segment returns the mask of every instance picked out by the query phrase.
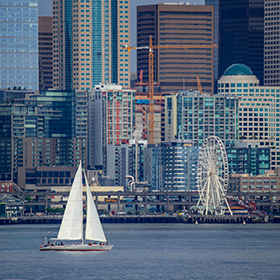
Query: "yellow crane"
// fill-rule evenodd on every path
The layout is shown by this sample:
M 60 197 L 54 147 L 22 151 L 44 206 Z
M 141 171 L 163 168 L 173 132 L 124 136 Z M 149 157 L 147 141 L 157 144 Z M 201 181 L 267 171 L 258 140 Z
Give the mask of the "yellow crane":
M 183 49 L 198 48 L 214 48 L 218 46 L 216 44 L 210 45 L 180 45 L 182 44 L 176 45 L 167 44 L 165 45 L 153 45 L 152 38 L 152 34 L 150 37 L 149 46 L 133 47 L 128 46 L 126 45 L 122 46 L 123 49 L 127 49 L 128 53 L 129 52 L 133 49 L 149 49 L 149 56 L 148 54 L 149 62 L 149 132 L 149 144 L 154 144 L 154 75 L 153 66 L 154 52 L 153 54 L 154 49 L 180 49 L 185 48 Z
M 197 82 L 198 90 L 201 94 L 202 92 L 202 88 L 199 77 L 197 77 Z

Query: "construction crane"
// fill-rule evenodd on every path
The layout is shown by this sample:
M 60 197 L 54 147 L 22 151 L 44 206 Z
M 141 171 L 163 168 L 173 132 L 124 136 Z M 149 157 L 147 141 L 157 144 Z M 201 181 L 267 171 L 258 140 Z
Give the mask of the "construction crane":
M 202 88 L 199 77 L 197 77 L 197 82 L 198 90 L 201 94 L 202 92 Z
M 148 53 L 149 63 L 149 132 L 149 144 L 154 144 L 154 70 L 153 72 L 154 49 L 177 49 L 204 48 L 214 48 L 218 46 L 216 44 L 210 45 L 168 45 L 170 44 L 164 45 L 153 45 L 152 38 L 152 34 L 150 37 L 149 46 L 131 47 L 126 45 L 122 46 L 123 49 L 127 49 L 128 53 L 129 52 L 133 49 L 139 50 L 140 49 L 149 49 L 149 55 Z

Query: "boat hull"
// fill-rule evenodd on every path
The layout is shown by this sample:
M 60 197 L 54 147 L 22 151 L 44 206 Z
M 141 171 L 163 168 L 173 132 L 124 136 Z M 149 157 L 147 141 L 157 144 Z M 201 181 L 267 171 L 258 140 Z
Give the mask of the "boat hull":
M 39 249 L 41 251 L 109 251 L 112 249 L 113 245 L 107 245 L 91 244 L 93 245 L 85 244 L 75 244 L 77 245 L 72 244 L 70 245 L 52 245 L 44 246 Z

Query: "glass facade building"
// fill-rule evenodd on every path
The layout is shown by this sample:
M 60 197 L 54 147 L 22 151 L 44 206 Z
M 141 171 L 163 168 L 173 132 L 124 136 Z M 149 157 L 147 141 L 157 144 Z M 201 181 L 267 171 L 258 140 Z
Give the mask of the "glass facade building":
M 38 39 L 38 0 L 16 0 L 10 1 L 0 0 L 0 43 L 1 47 L 0 54 L 0 88 L 23 88 L 35 90 L 39 88 Z
M 197 165 L 199 153 L 199 146 L 192 146 L 192 141 L 188 140 L 171 140 L 173 141 L 162 142 L 157 145 L 149 145 L 144 151 L 144 177 L 151 187 L 152 190 L 166 191 L 167 190 L 174 191 L 178 190 L 179 191 L 196 190 Z
M 254 176 L 267 174 L 266 173 L 270 168 L 270 148 L 259 148 L 258 145 L 252 145 L 244 143 L 243 147 L 238 146 L 233 148 L 227 148 L 226 150 L 228 158 L 228 163 L 229 173 L 246 174 L 251 174 Z
M 130 61 L 128 52 L 122 49 L 122 44 L 130 45 L 130 38 L 129 34 L 130 28 L 130 0 L 123 1 L 111 0 L 104 1 L 86 0 L 59 0 L 53 2 L 53 35 L 54 57 L 54 87 L 60 90 L 71 89 L 90 90 L 100 83 L 119 84 L 125 87 L 129 87 L 130 77 Z
M 264 61 L 264 0 L 220 0 L 220 21 L 219 32 L 220 30 L 219 39 L 219 77 L 221 77 L 226 68 L 235 63 L 242 63 L 248 65 L 253 71 L 259 80 L 261 85 L 263 84 L 263 77 L 264 69 L 263 70 Z
M 31 94 L 25 98 L 8 103 L 0 105 L 0 181 L 12 181 L 17 184 L 20 188 L 24 188 L 28 185 L 37 185 L 44 186 L 69 184 L 81 159 L 84 166 L 87 166 L 87 112 L 88 96 L 87 91 L 62 91 L 48 90 L 42 91 L 39 95 Z M 62 174 L 67 171 L 69 176 L 60 175 L 61 178 L 54 178 L 54 167 L 56 167 L 55 171 L 61 170 Z M 14 94 L 19 92 L 11 92 Z
M 234 147 L 238 139 L 238 98 L 235 94 L 226 95 L 218 94 L 214 95 L 204 94 L 200 94 L 199 91 L 182 91 L 175 95 L 165 95 L 165 123 L 166 141 L 172 140 L 176 138 L 192 140 L 194 144 L 201 146 L 204 140 L 209 136 L 214 135 L 220 138 L 224 143 L 225 147 Z

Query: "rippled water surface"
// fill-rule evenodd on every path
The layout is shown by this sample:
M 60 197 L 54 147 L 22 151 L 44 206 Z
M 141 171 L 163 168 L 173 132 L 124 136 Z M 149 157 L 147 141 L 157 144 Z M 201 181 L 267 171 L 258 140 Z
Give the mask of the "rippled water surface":
M 111 252 L 40 252 L 39 248 L 45 236 L 53 237 L 57 235 L 59 225 L 0 225 L 0 279 L 154 279 L 280 279 L 280 224 L 201 224 L 197 225 L 191 224 L 104 224 L 104 228 L 107 238 L 114 246 Z

